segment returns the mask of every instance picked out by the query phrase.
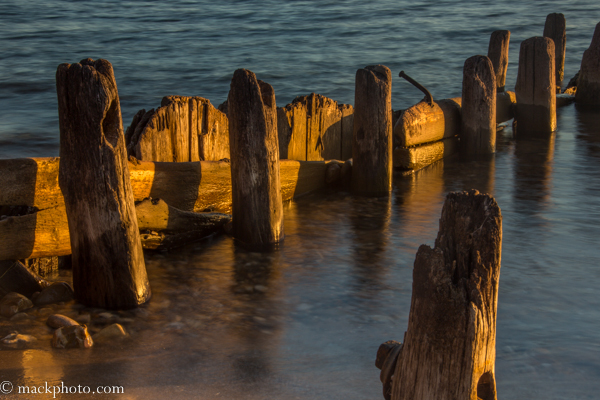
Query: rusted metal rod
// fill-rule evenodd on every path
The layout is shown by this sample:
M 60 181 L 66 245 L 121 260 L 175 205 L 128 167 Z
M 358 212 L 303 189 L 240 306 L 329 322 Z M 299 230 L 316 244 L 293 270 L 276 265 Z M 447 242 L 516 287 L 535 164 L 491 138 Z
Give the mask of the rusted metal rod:
M 403 78 L 420 90 L 424 93 L 430 106 L 433 106 L 434 104 L 433 98 L 430 92 L 422 85 L 404 73 L 402 70 L 399 74 L 400 77 Z

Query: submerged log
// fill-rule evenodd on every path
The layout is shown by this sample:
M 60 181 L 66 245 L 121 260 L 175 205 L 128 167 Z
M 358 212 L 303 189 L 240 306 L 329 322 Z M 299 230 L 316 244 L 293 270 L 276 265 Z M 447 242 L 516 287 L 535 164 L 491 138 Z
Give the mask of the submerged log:
M 543 32 L 543 36 L 552 39 L 555 45 L 555 81 L 556 85 L 560 85 L 564 78 L 564 65 L 566 50 L 566 22 L 564 14 L 560 13 L 552 13 L 547 16 Z
M 196 161 L 215 161 L 225 158 L 229 158 L 229 144 L 228 121 L 227 116 L 212 105 L 209 100 L 201 97 L 167 96 L 162 99 L 161 107 L 141 115 L 141 111 L 134 116 L 132 123 L 127 130 L 127 146 L 128 154 L 144 161 L 179 162 Z
M 454 154 L 458 151 L 458 138 L 449 138 L 442 140 L 408 148 L 400 147 L 394 149 L 393 156 L 393 160 L 394 168 L 405 170 L 415 171 L 425 167 L 439 160 Z
M 508 63 L 510 36 L 510 31 L 506 30 L 498 30 L 493 32 L 492 33 L 490 39 L 488 50 L 488 57 L 491 61 L 493 66 L 496 84 L 497 93 L 505 92 L 505 87 L 506 75 Z
M 274 89 L 268 84 L 257 79 L 254 73 L 240 68 L 234 73 L 228 98 L 228 113 L 230 120 L 230 140 L 232 199 L 232 229 L 234 237 L 245 245 L 253 247 L 269 247 L 282 241 L 284 237 L 283 228 L 283 210 L 280 181 L 279 150 L 277 128 L 277 113 Z
M 556 99 L 554 62 L 554 43 L 552 39 L 541 37 L 535 37 L 523 41 L 520 48 L 518 74 L 515 89 L 517 101 L 515 109 L 515 119 L 518 124 L 518 134 L 537 133 L 550 133 L 556 129 Z
M 180 210 L 170 206 L 164 200 L 147 198 L 135 205 L 138 218 L 138 225 L 141 232 L 143 248 L 157 250 L 174 248 L 206 237 L 213 233 L 221 230 L 225 224 L 231 220 L 231 216 L 227 214 L 215 213 L 198 213 Z
M 411 307 L 408 325 L 403 345 L 399 353 L 393 379 L 391 398 L 396 400 L 463 399 L 493 400 L 497 399 L 495 376 L 496 334 L 496 317 L 501 257 L 502 229 L 502 219 L 499 207 L 493 198 L 473 190 L 469 192 L 448 194 L 442 212 L 439 232 L 433 249 L 426 245 L 419 247 L 414 266 Z
M 134 207 L 134 202 L 129 175 L 118 93 L 112 66 L 108 61 L 87 59 L 75 64 L 62 64 L 57 68 L 56 79 L 59 114 L 61 163 L 59 169 L 59 184 L 64 197 L 72 252 L 73 284 L 76 298 L 82 303 L 91 306 L 106 308 L 133 308 L 148 301 L 151 294 L 145 266 Z
M 488 57 L 479 55 L 468 58 L 464 64 L 462 92 L 462 110 L 461 151 L 467 154 L 490 154 L 495 152 L 496 144 L 496 79 L 492 63 Z
M 63 197 L 58 185 L 59 158 L 0 159 L 0 205 L 34 205 L 40 210 L 34 209 L 30 214 L 8 217 L 0 221 L 0 260 L 58 256 L 72 254 Z M 147 197 L 160 198 L 170 205 L 184 211 L 194 211 L 198 212 L 207 210 L 231 213 L 231 180 L 229 162 L 195 162 L 179 163 L 137 162 L 129 162 L 131 182 L 135 201 L 141 201 Z M 324 187 L 326 170 L 329 162 L 315 161 L 311 162 L 288 160 L 280 160 L 281 195 L 284 202 Z M 39 182 L 46 183 L 38 187 Z M 138 218 L 142 215 L 137 213 Z
M 577 84 L 576 101 L 578 105 L 584 105 L 598 107 L 600 106 L 600 23 L 597 23 L 591 43 L 588 49 L 584 52 L 578 79 Z
M 391 71 L 384 65 L 375 65 L 359 69 L 356 74 L 354 123 L 353 128 L 353 160 L 352 189 L 355 193 L 369 195 L 382 195 L 390 192 L 392 187 L 392 124 L 391 91 L 392 82 Z

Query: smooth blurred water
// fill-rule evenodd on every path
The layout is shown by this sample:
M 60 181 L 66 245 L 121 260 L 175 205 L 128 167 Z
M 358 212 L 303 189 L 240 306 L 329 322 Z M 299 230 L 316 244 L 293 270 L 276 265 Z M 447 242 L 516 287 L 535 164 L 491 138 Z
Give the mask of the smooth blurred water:
M 339 399 L 382 399 L 375 354 L 379 344 L 390 339 L 402 340 L 408 322 L 414 257 L 420 244 L 433 245 L 444 196 L 450 191 L 475 188 L 493 195 L 502 209 L 504 237 L 499 295 L 496 374 L 500 399 L 600 399 L 600 138 L 600 115 L 577 110 L 573 105 L 559 110 L 557 134 L 545 139 L 515 140 L 509 128 L 499 135 L 497 153 L 491 161 L 441 161 L 412 176 L 396 176 L 390 198 L 360 199 L 345 193 L 317 193 L 290 203 L 285 210 L 286 241 L 280 251 L 264 255 L 237 250 L 229 237 L 220 237 L 167 254 L 148 254 L 146 260 L 154 295 L 144 314 L 119 313 L 132 340 L 87 351 L 51 351 L 42 310 L 31 311 L 34 320 L 15 323 L 0 318 L 0 337 L 15 329 L 38 336 L 38 344 L 27 350 L 0 349 L 0 381 L 31 385 L 46 381 L 71 385 L 124 385 L 126 398 Z M 436 98 L 460 96 L 463 60 L 475 54 L 486 54 L 490 32 L 499 28 L 512 30 L 507 88 L 514 86 L 519 42 L 542 33 L 546 14 L 563 11 L 567 19 L 566 80 L 577 72 L 582 53 L 588 47 L 595 24 L 600 21 L 600 3 L 591 1 L 489 2 L 319 1 L 217 1 L 101 1 L 2 1 L 0 11 L 0 157 L 58 156 L 58 129 L 54 75 L 57 65 L 88 57 L 109 59 L 114 65 L 126 127 L 137 109 L 157 107 L 163 95 L 202 95 L 217 105 L 226 99 L 230 79 L 236 68 L 248 68 L 274 86 L 279 106 L 313 91 L 347 103 L 353 103 L 355 69 L 381 62 L 394 71 L 393 108 L 400 109 L 419 101 L 423 95 L 396 75 L 401 69 L 428 87 Z M 67 304 L 53 309 L 73 316 L 94 311 Z M 92 321 L 89 329 L 96 332 L 102 326 Z

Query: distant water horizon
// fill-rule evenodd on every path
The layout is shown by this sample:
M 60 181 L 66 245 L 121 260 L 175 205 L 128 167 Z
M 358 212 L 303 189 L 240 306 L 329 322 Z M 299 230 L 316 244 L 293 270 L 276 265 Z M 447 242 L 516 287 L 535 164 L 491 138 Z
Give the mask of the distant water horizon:
M 239 68 L 249 69 L 274 87 L 278 106 L 285 106 L 296 97 L 316 92 L 342 103 L 354 104 L 354 77 L 357 69 L 372 64 L 384 64 L 393 71 L 392 106 L 395 110 L 405 108 L 419 101 L 423 94 L 397 76 L 403 70 L 427 87 L 437 99 L 461 96 L 463 62 L 472 55 L 487 54 L 490 33 L 498 29 L 509 29 L 511 34 L 507 89 L 514 89 L 520 42 L 530 37 L 542 35 L 546 15 L 553 12 L 564 12 L 567 23 L 567 48 L 564 85 L 578 71 L 583 51 L 589 46 L 595 25 L 600 19 L 600 3 L 591 1 L 502 2 L 480 1 L 467 4 L 447 1 L 417 4 L 407 1 L 266 1 L 262 2 L 238 1 L 123 1 L 92 2 L 86 1 L 27 1 L 5 0 L 0 5 L 0 110 L 0 158 L 40 156 L 58 156 L 59 133 L 55 80 L 56 67 L 62 63 L 74 63 L 86 58 L 105 58 L 113 64 L 120 96 L 124 130 L 138 110 L 159 107 L 162 97 L 169 95 L 201 96 L 207 98 L 216 106 L 226 100 L 233 71 Z

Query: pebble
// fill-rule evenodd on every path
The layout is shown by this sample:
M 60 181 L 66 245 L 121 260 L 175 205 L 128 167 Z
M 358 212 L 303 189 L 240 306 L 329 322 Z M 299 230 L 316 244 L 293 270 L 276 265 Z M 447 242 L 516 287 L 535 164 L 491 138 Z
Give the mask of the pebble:
M 108 343 L 125 338 L 129 336 L 124 328 L 119 324 L 115 323 L 104 328 L 97 333 L 92 337 L 95 343 Z
M 76 321 L 81 324 L 89 324 L 91 320 L 91 315 L 86 313 L 87 314 L 81 314 L 75 318 Z
M 15 322 L 16 321 L 20 321 L 27 320 L 31 318 L 27 313 L 23 312 L 19 312 L 11 317 L 10 320 L 11 321 Z
M 93 339 L 89 334 L 86 326 L 77 325 L 73 325 L 60 328 L 55 331 L 52 340 L 52 346 L 55 348 L 89 348 L 93 346 Z
M 19 348 L 36 341 L 37 340 L 35 337 L 28 335 L 23 335 L 16 332 L 12 332 L 0 341 L 5 345 L 14 348 Z
M 28 309 L 33 307 L 33 303 L 26 297 L 20 294 L 15 292 L 11 292 L 4 296 L 0 302 L 0 315 L 9 318 L 20 312 Z
M 63 327 L 69 326 L 80 325 L 76 321 L 66 316 L 58 314 L 53 314 L 47 319 L 46 323 L 49 327 L 57 329 Z
M 67 302 L 73 300 L 74 294 L 72 287 L 66 282 L 59 281 L 53 283 L 48 287 L 42 290 L 35 300 L 35 304 L 39 306 L 58 303 L 61 302 Z

